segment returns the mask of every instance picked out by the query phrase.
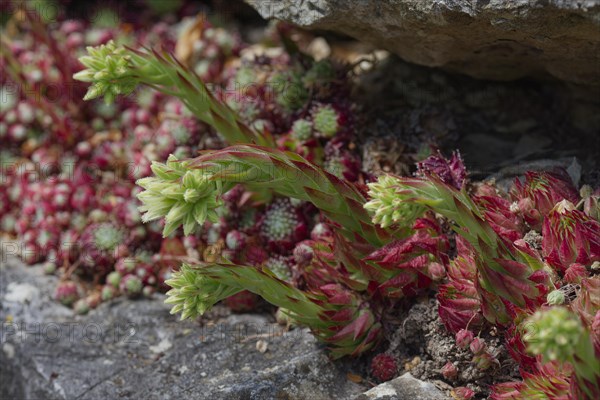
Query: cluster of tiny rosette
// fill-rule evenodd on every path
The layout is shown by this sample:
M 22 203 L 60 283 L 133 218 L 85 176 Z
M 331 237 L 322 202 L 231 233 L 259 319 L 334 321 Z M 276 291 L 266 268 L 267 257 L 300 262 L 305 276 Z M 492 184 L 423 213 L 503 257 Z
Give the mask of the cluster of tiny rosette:
M 203 150 L 223 147 L 225 143 L 219 132 L 194 116 L 179 98 L 142 88 L 130 94 L 135 85 L 126 71 L 127 57 L 114 57 L 104 65 L 107 80 L 118 76 L 125 80 L 119 89 L 106 83 L 96 85 L 87 97 L 109 96 L 111 101 L 82 102 L 87 86 L 73 79 L 92 81 L 84 68 L 113 53 L 120 53 L 114 42 L 158 46 L 167 51 L 175 51 L 178 32 L 195 26 L 192 18 L 176 27 L 159 22 L 148 28 L 137 26 L 135 32 L 122 31 L 117 23 L 100 27 L 89 21 L 65 19 L 61 10 L 51 26 L 34 16 L 19 23 L 19 30 L 0 57 L 3 72 L 0 83 L 0 131 L 2 167 L 0 174 L 0 231 L 19 241 L 8 250 L 30 264 L 43 263 L 46 271 L 61 276 L 55 299 L 83 313 L 120 294 L 135 297 L 167 289 L 164 282 L 185 257 L 207 257 L 214 252 L 228 254 L 231 260 L 277 265 L 279 273 L 291 280 L 295 244 L 309 237 L 316 213 L 308 205 L 281 198 L 251 198 L 241 187 L 224 196 L 218 217 L 213 209 L 216 203 L 204 209 L 213 219 L 202 229 L 170 232 L 159 219 L 145 224 L 137 195 L 143 190 L 135 181 L 153 175 L 153 163 L 172 157 L 185 160 Z M 214 96 L 233 107 L 244 120 L 276 135 L 281 147 L 301 152 L 321 163 L 331 159 L 342 166 L 338 173 L 357 176 L 357 157 L 347 149 L 351 129 L 338 126 L 348 105 L 344 84 L 325 91 L 337 71 L 328 60 L 311 67 L 300 64 L 283 52 L 270 57 L 267 69 L 264 60 L 244 60 L 241 66 L 225 67 L 231 60 L 238 60 L 245 45 L 236 31 L 213 26 L 204 20 L 198 36 L 188 55 L 190 67 L 201 78 L 214 84 Z M 258 298 L 251 294 L 227 302 L 233 310 L 249 310 L 257 303 Z M 187 204 L 197 203 L 191 190 L 181 196 L 179 218 L 185 218 Z M 292 133 L 296 121 L 306 122 L 305 132 L 299 137 Z M 326 133 L 320 134 L 321 118 L 322 110 L 334 120 L 327 120 Z M 308 98 L 308 93 L 317 84 L 323 92 L 318 98 Z M 86 46 L 98 47 L 98 53 L 78 60 L 86 51 Z M 281 45 L 276 26 L 266 39 Z M 298 96 L 288 94 L 293 89 L 299 90 Z M 24 81 L 29 86 L 19 90 Z
M 309 326 L 335 357 L 362 354 L 383 342 L 386 312 L 409 298 L 436 293 L 440 321 L 456 339 L 456 347 L 471 354 L 471 366 L 494 375 L 500 368 L 499 357 L 482 336 L 491 331 L 505 339 L 505 347 L 519 367 L 522 379 L 496 385 L 490 390 L 493 399 L 561 398 L 600 398 L 600 227 L 599 192 L 588 187 L 576 188 L 565 171 L 529 172 L 505 194 L 492 183 L 471 184 L 458 152 L 448 159 L 436 153 L 417 165 L 417 177 L 372 176 L 360 168 L 360 158 L 354 153 L 355 125 L 347 70 L 326 60 L 316 61 L 285 52 L 242 58 L 240 37 L 206 23 L 186 67 L 167 53 L 175 47 L 174 29 L 160 24 L 130 39 L 117 29 L 98 29 L 95 35 L 84 35 L 85 22 L 63 21 L 41 46 L 27 29 L 0 59 L 2 65 L 26 64 L 23 74 L 31 82 L 72 86 L 72 77 L 91 83 L 86 98 L 104 97 L 108 102 L 51 101 L 19 91 L 3 107 L 0 137 L 9 144 L 2 157 L 12 161 L 0 180 L 1 230 L 19 238 L 22 258 L 29 263 L 45 262 L 46 271 L 62 276 L 55 298 L 83 313 L 118 294 L 135 297 L 170 288 L 168 302 L 185 318 L 199 316 L 221 300 L 236 312 L 254 310 L 260 296 L 277 306 L 285 320 Z M 464 400 L 482 394 L 459 379 L 461 365 L 448 361 L 438 375 L 456 387 L 453 395 Z M 391 354 L 382 353 L 372 360 L 372 377 L 383 382 L 397 375 L 398 364 Z M 130 49 L 110 41 L 161 45 L 165 52 Z M 289 27 L 274 24 L 271 39 L 289 41 Z M 72 55 L 83 55 L 83 45 L 105 46 L 89 50 L 81 65 Z M 0 81 L 2 93 L 10 91 L 10 81 Z M 201 80 L 217 83 L 210 94 Z M 156 88 L 132 92 L 139 83 Z M 80 99 L 85 96 L 81 87 L 74 86 Z
M 60 273 L 61 281 L 55 291 L 56 299 L 82 313 L 119 294 L 135 297 L 159 289 L 160 275 L 168 273 L 167 266 L 155 264 L 153 256 L 161 250 L 160 224 L 143 225 L 138 207 L 136 179 L 150 174 L 150 161 L 163 155 L 156 153 L 153 132 L 162 122 L 154 117 L 158 110 L 174 106 L 165 98 L 147 92 L 144 102 L 120 101 L 110 106 L 99 103 L 83 103 L 78 100 L 85 92 L 85 88 L 75 83 L 71 75 L 81 68 L 77 58 L 87 46 L 94 46 L 126 36 L 115 28 L 93 26 L 86 21 L 61 19 L 51 29 L 43 24 L 43 19 L 30 14 L 0 57 L 3 70 L 0 83 L 3 101 L 0 113 L 0 132 L 2 167 L 0 179 L 0 231 L 17 239 L 6 252 L 20 256 L 28 264 L 43 263 L 48 274 Z M 154 43 L 159 37 L 168 46 L 174 46 L 174 34 L 166 24 L 157 24 L 149 31 L 136 35 L 135 40 Z M 182 145 L 193 145 L 192 140 Z M 23 67 L 16 71 L 15 64 Z

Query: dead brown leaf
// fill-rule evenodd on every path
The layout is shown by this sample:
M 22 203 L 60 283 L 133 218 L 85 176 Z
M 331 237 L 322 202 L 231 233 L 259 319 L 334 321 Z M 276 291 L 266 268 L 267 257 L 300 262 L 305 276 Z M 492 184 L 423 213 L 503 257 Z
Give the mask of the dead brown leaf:
M 202 34 L 206 17 L 204 14 L 199 14 L 196 18 L 194 22 L 189 25 L 180 35 L 177 41 L 175 49 L 175 57 L 188 67 L 194 52 L 194 44 L 198 42 L 202 38 Z

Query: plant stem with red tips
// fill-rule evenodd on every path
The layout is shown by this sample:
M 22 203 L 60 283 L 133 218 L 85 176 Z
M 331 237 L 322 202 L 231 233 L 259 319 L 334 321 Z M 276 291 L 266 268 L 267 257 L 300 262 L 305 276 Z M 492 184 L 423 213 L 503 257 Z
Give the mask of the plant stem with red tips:
M 269 302 L 285 310 L 293 320 L 310 328 L 317 338 L 329 346 L 333 359 L 348 355 L 358 355 L 373 347 L 380 340 L 381 326 L 368 306 L 354 293 L 336 284 L 328 284 L 309 292 L 303 291 L 278 278 L 268 268 L 220 263 L 210 264 L 182 265 L 181 269 L 167 282 L 173 289 L 166 293 L 169 297 L 166 302 L 173 305 L 172 313 L 182 313 L 182 319 L 201 315 L 218 302 L 244 290 L 252 292 L 259 295 Z

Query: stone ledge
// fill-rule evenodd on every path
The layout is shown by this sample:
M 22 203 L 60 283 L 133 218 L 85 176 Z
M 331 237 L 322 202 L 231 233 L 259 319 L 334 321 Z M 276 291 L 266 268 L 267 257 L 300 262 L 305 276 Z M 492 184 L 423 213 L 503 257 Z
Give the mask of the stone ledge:
M 356 368 L 351 360 L 331 362 L 324 351 L 307 329 L 286 331 L 266 315 L 249 314 L 233 315 L 202 325 L 197 321 L 180 322 L 177 317 L 171 315 L 162 295 L 136 301 L 121 299 L 102 304 L 85 316 L 74 315 L 73 311 L 52 300 L 52 293 L 57 281 L 57 277 L 44 275 L 41 266 L 28 267 L 17 260 L 0 254 L 0 316 L 2 323 L 0 334 L 0 398 L 25 400 L 170 399 L 295 399 L 299 400 L 392 399 L 437 399 L 437 389 L 431 384 L 412 378 L 408 374 L 363 393 L 367 388 L 346 378 Z M 257 350 L 259 340 L 266 342 L 266 352 Z M 399 397 L 380 397 L 394 389 Z
M 162 297 L 133 301 L 123 299 L 103 304 L 85 316 L 75 316 L 72 311 L 52 301 L 51 296 L 57 278 L 43 275 L 40 267 L 27 267 L 12 258 L 1 267 L 2 281 L 0 285 L 0 315 L 2 322 L 0 361 L 1 398 L 58 400 L 67 399 L 215 399 L 270 399 L 275 398 L 328 400 L 332 398 L 350 399 L 364 391 L 364 387 L 348 380 L 346 376 L 348 365 L 342 362 L 332 363 L 310 333 L 305 328 L 286 332 L 266 315 L 232 315 L 204 326 L 196 322 L 179 322 L 175 316 L 170 315 Z M 267 349 L 264 353 L 257 350 L 257 340 L 266 341 Z
M 380 48 L 390 50 L 409 62 L 432 67 L 442 67 L 478 78 L 504 80 L 511 80 L 526 76 L 551 76 L 573 83 L 600 85 L 600 3 L 596 0 L 357 0 L 284 0 L 280 1 L 246 0 L 264 18 L 285 20 L 306 28 L 329 30 L 345 34 Z

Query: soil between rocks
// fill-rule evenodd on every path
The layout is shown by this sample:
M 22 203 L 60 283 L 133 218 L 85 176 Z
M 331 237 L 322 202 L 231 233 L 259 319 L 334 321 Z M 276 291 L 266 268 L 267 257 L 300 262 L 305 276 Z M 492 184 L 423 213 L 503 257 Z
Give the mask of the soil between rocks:
M 473 355 L 468 349 L 464 350 L 456 346 L 454 335 L 448 332 L 442 324 L 437 311 L 438 305 L 434 299 L 428 298 L 423 298 L 418 300 L 398 317 L 398 324 L 390 324 L 387 328 L 389 333 L 386 351 L 385 346 L 381 349 L 394 356 L 399 362 L 399 373 L 409 372 L 416 378 L 433 383 L 440 389 L 449 392 L 453 387 L 466 386 L 475 391 L 479 397 L 484 398 L 490 393 L 489 388 L 494 384 L 520 378 L 517 364 L 513 361 L 504 345 L 504 339 L 496 334 L 495 330 L 485 329 L 478 333 L 480 338 L 484 340 L 488 347 L 488 351 L 498 359 L 500 363 L 483 372 L 472 364 Z M 455 379 L 447 380 L 441 375 L 441 368 L 448 362 L 454 363 L 458 370 L 458 375 Z

